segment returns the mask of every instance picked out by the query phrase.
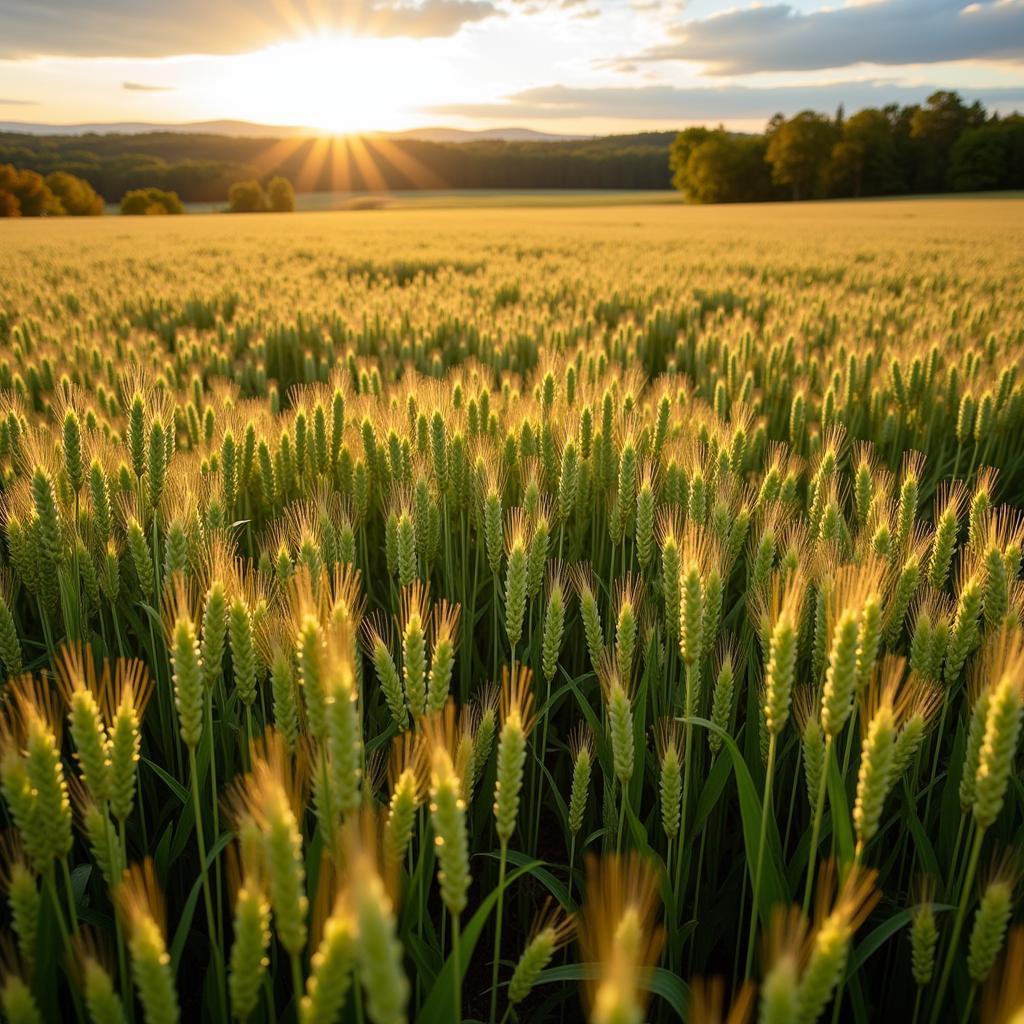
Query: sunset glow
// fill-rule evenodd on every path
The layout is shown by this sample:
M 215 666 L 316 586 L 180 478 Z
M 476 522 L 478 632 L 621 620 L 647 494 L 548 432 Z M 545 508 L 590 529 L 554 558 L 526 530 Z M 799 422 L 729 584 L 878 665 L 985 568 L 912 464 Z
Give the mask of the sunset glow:
M 443 95 L 444 69 L 426 59 L 423 45 L 401 40 L 358 39 L 339 35 L 321 35 L 298 41 L 285 43 L 224 61 L 225 66 L 209 100 L 211 117 L 216 109 L 228 109 L 241 119 L 273 124 L 300 123 L 327 133 L 346 133 L 405 128 L 416 122 L 415 106 Z

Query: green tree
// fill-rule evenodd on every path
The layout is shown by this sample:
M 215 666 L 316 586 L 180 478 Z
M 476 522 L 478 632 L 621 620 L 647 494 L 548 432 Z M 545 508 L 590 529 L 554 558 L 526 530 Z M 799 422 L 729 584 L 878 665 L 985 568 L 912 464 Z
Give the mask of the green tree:
M 121 201 L 120 211 L 122 215 L 141 215 L 184 214 L 184 208 L 177 194 L 156 188 L 143 188 L 126 192 Z
M 893 125 L 885 110 L 867 108 L 843 121 L 840 138 L 833 147 L 826 173 L 827 190 L 829 194 L 855 196 L 888 194 L 901 191 L 905 188 L 906 178 L 900 171 Z
M 1003 180 L 1006 160 L 1006 145 L 1003 132 L 995 125 L 987 125 L 966 132 L 958 138 L 951 155 L 949 174 L 950 185 L 958 191 L 978 191 L 999 188 Z
M 104 204 L 102 199 L 87 181 L 64 171 L 55 171 L 46 176 L 45 182 L 65 214 L 72 216 L 95 216 L 103 213 Z
M 1005 170 L 1006 176 L 1002 187 L 1012 189 L 1024 189 L 1024 115 L 1015 113 L 1010 116 L 1001 120 L 1000 123 L 1007 135 L 1007 160 Z
M 267 197 L 258 181 L 253 179 L 244 181 L 236 182 L 230 186 L 228 196 L 230 213 L 243 213 L 264 212 L 267 208 Z
M 953 147 L 950 159 L 949 182 L 957 191 L 979 191 L 993 189 L 1018 188 L 1024 185 L 1024 118 L 1015 115 L 1004 120 L 994 120 L 982 126 L 970 129 L 960 135 Z
M 804 111 L 783 122 L 769 135 L 766 153 L 766 158 L 772 169 L 772 180 L 777 184 L 790 187 L 793 199 L 810 198 L 820 194 L 825 170 L 836 136 L 836 126 L 827 116 L 811 111 Z
M 966 130 L 981 126 L 985 120 L 985 109 L 977 102 L 967 107 L 957 92 L 941 90 L 930 95 L 925 105 L 915 109 L 911 118 L 910 133 L 921 149 L 915 185 L 918 190 L 939 191 L 946 187 L 951 154 L 957 140 Z
M 685 141 L 673 151 L 678 162 L 685 153 L 685 161 L 676 165 L 673 182 L 688 201 L 695 203 L 721 203 L 765 200 L 775 197 L 768 166 L 765 160 L 766 143 L 764 137 L 748 137 L 731 135 L 722 130 L 706 132 L 697 144 L 689 144 Z
M 688 161 L 693 150 L 714 134 L 712 130 L 705 127 L 698 126 L 685 129 L 678 134 L 670 147 L 669 158 L 669 167 L 673 174 L 672 183 L 675 188 L 680 191 L 689 199 L 690 192 Z
M 280 176 L 270 179 L 267 188 L 267 200 L 269 208 L 272 212 L 293 212 L 295 208 L 295 192 L 290 180 Z

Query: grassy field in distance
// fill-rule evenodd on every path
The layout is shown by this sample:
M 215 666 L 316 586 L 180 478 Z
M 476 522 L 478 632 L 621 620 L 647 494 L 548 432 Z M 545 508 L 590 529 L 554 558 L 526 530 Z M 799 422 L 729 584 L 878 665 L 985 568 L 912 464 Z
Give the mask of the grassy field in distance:
M 548 190 L 468 189 L 464 190 L 415 190 L 374 193 L 366 192 L 301 192 L 296 195 L 296 212 L 322 212 L 340 210 L 373 210 L 380 209 L 485 207 L 644 205 L 682 202 L 678 192 L 671 190 Z M 226 201 L 219 203 L 185 203 L 186 212 L 191 214 L 224 212 L 227 206 Z M 116 214 L 119 208 L 117 204 L 108 204 L 105 213 Z
M 680 194 L 674 190 L 547 190 L 470 189 L 466 190 L 413 190 L 378 193 L 329 192 L 297 193 L 296 212 L 367 211 L 403 209 L 428 209 L 550 207 L 648 206 L 684 205 Z M 954 196 L 905 196 L 866 198 L 858 200 L 822 200 L 812 205 L 852 202 L 860 203 L 962 201 L 974 199 L 987 201 L 1024 198 L 1024 192 L 962 193 Z M 226 202 L 215 203 L 186 203 L 187 214 L 226 213 Z M 108 204 L 104 211 L 110 216 L 119 213 L 118 204 Z

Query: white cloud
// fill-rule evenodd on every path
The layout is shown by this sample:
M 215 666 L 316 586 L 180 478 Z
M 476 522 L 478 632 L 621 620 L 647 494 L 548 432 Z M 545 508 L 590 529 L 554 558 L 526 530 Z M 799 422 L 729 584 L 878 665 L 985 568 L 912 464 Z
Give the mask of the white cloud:
M 766 118 L 777 112 L 792 114 L 803 109 L 832 110 L 842 103 L 849 112 L 868 106 L 919 103 L 940 87 L 932 85 L 908 86 L 877 80 L 853 82 L 838 82 L 801 86 L 754 87 L 734 86 L 684 88 L 672 86 L 573 88 L 558 84 L 519 91 L 498 102 L 445 104 L 425 109 L 428 114 L 483 119 L 550 119 L 599 118 L 622 120 L 684 122 Z M 978 99 L 990 106 L 1024 103 L 1024 85 L 1018 88 L 960 91 L 968 102 Z
M 1024 0 L 981 0 L 964 7 L 963 0 L 877 0 L 871 3 L 850 4 L 804 13 L 785 3 L 754 5 L 684 22 L 671 30 L 670 40 L 624 59 L 622 66 L 640 61 L 688 61 L 704 64 L 712 74 L 733 75 L 767 71 L 799 71 L 844 67 L 857 64 L 902 65 L 971 60 L 1024 61 Z

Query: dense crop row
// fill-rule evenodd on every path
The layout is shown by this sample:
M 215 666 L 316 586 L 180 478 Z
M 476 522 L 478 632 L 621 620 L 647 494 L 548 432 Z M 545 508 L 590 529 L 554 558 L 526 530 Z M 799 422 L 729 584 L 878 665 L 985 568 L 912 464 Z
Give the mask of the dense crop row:
M 277 221 L 18 226 L 0 237 L 0 444 L 2 511 L 0 773 L 4 810 L 5 943 L 0 1000 L 10 1020 L 372 1020 L 724 1020 L 756 1015 L 764 1023 L 876 1019 L 1020 1021 L 1024 936 L 1014 930 L 1024 806 L 1016 759 L 1024 704 L 1023 553 L 1024 306 L 1014 204 L 915 203 L 805 210 L 788 223 L 776 211 L 641 211 L 313 216 Z

